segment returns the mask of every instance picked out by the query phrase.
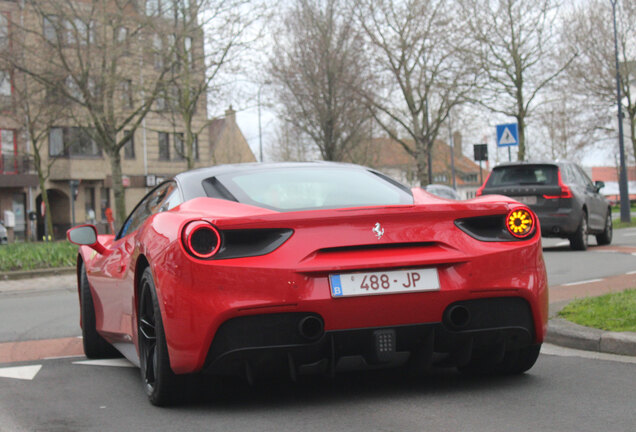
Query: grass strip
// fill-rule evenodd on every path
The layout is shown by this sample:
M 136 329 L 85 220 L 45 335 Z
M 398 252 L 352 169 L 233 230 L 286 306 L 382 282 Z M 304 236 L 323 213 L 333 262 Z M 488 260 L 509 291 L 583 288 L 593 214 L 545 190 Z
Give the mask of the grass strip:
M 579 299 L 572 301 L 563 309 L 559 312 L 559 316 L 577 324 L 585 326 L 609 331 L 624 332 L 636 332 L 636 289 L 632 289 L 621 292 L 608 294 L 602 296 Z
M 17 243 L 0 246 L 0 272 L 12 271 L 29 270 L 62 267 L 66 267 L 75 265 L 78 247 L 66 241 L 58 241 L 56 242 L 39 242 Z

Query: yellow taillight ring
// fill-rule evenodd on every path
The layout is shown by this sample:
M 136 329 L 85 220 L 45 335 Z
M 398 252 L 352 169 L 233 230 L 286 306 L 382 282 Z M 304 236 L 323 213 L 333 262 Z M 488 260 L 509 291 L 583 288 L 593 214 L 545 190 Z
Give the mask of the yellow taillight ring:
M 532 211 L 527 208 L 521 207 L 513 209 L 509 212 L 506 218 L 506 227 L 509 233 L 515 237 L 521 239 L 528 238 L 534 233 L 536 226 L 536 217 Z

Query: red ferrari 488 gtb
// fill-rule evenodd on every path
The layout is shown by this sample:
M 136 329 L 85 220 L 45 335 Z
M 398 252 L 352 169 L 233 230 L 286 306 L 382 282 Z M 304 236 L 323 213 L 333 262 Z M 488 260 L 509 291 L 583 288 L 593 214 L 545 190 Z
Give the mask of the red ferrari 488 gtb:
M 412 190 L 374 170 L 354 165 L 330 163 L 283 163 L 216 166 L 182 173 L 152 189 L 136 206 L 117 235 L 99 235 L 92 225 L 77 226 L 68 231 L 69 241 L 80 245 L 77 271 L 84 349 L 88 358 L 111 356 L 115 348 L 139 367 L 149 400 L 158 406 L 170 403 L 185 376 L 192 373 L 239 374 L 250 380 L 258 374 L 283 370 L 293 378 L 302 374 L 326 374 L 359 369 L 401 366 L 424 369 L 436 362 L 455 365 L 464 372 L 518 374 L 534 365 L 547 328 L 547 281 L 537 218 L 530 209 L 507 197 L 491 195 L 465 201 L 444 200 L 417 188 Z

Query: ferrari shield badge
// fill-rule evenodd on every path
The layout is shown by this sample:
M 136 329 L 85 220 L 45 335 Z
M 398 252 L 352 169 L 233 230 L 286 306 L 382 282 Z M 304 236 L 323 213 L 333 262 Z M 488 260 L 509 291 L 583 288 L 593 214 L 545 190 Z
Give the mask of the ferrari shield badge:
M 376 223 L 373 229 L 372 230 L 375 234 L 378 240 L 381 239 L 385 232 L 380 223 Z

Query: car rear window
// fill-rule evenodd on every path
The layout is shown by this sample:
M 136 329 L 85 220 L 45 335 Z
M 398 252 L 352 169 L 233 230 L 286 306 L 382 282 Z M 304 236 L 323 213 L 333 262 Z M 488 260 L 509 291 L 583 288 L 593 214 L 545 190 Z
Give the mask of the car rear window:
M 380 174 L 368 170 L 345 167 L 296 167 L 292 168 L 277 168 L 219 175 L 216 179 L 237 201 L 244 203 L 281 211 L 293 211 L 311 209 L 360 207 L 367 206 L 413 204 L 413 198 L 408 188 Z
M 493 171 L 487 182 L 486 187 L 493 187 L 513 185 L 558 185 L 558 168 L 554 165 L 513 165 L 509 166 L 496 167 Z

